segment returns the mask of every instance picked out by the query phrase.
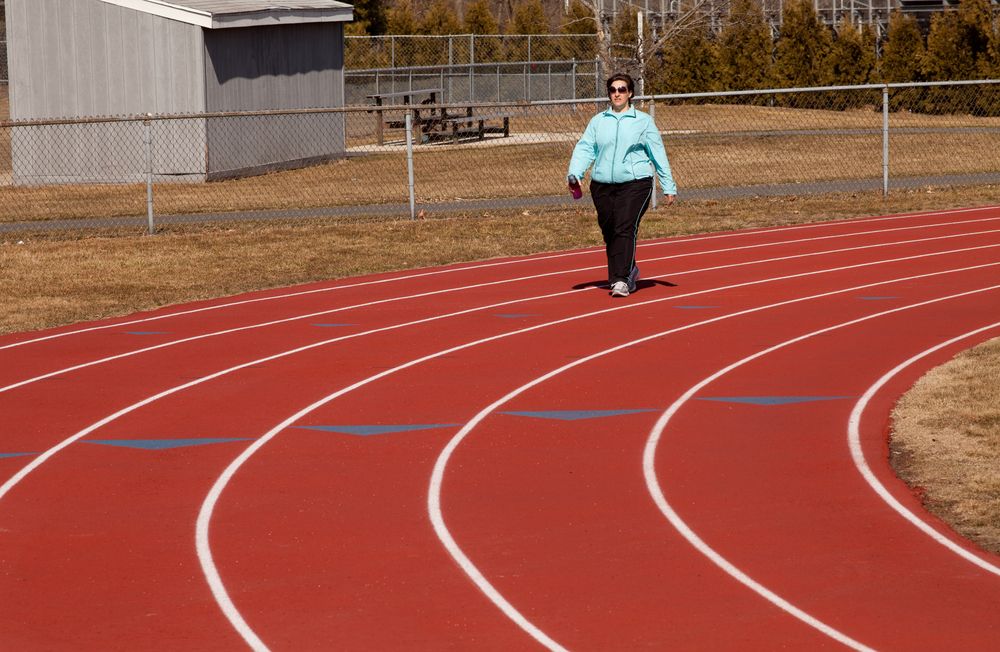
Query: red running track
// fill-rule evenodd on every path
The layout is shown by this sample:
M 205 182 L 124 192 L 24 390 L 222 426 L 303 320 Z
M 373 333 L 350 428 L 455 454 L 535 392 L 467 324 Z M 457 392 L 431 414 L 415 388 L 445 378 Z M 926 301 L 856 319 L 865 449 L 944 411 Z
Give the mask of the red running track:
M 196 649 L 351 650 L 529 649 L 996 649 L 1000 643 L 1000 560 L 968 544 L 930 516 L 887 467 L 886 433 L 891 406 L 921 374 L 964 349 L 1000 334 L 1000 208 L 992 207 L 736 232 L 642 243 L 640 292 L 615 301 L 601 287 L 603 251 L 585 250 L 369 277 L 176 307 L 127 318 L 0 338 L 0 595 L 0 650 Z

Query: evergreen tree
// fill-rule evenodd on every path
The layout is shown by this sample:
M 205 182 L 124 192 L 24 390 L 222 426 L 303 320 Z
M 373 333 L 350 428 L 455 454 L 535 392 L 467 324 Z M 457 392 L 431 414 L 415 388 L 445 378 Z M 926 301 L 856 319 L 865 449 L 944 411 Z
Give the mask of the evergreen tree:
M 385 34 L 388 26 L 387 14 L 383 0 L 354 0 L 354 21 L 347 25 L 347 33 L 354 35 L 366 34 L 371 35 L 380 35 Z
M 882 57 L 879 66 L 879 73 L 882 81 L 888 83 L 903 83 L 923 81 L 922 65 L 925 55 L 924 39 L 917 21 L 915 17 L 897 10 L 891 14 L 888 29 L 888 38 L 883 45 Z M 920 105 L 922 92 L 918 89 L 891 89 L 890 94 L 890 110 L 917 110 Z
M 596 34 L 596 22 L 593 10 L 579 0 L 573 0 L 570 4 L 569 9 L 560 26 L 559 31 L 560 34 L 591 35 Z
M 869 49 L 857 27 L 849 20 L 845 20 L 840 24 L 828 55 L 828 63 L 825 67 L 827 76 L 824 83 L 830 85 L 848 85 L 865 84 L 869 82 L 875 67 L 875 58 L 874 51 Z
M 462 25 L 455 12 L 452 3 L 448 0 L 434 0 L 418 26 L 418 33 L 429 35 L 449 35 L 463 33 Z
M 946 11 L 933 15 L 927 39 L 927 49 L 922 64 L 923 73 L 929 81 L 942 81 L 968 79 L 974 75 L 976 68 L 976 56 L 964 38 L 966 33 L 962 20 L 957 12 Z
M 779 86 L 788 88 L 820 85 L 826 75 L 823 70 L 828 63 L 828 54 L 832 46 L 832 38 L 830 32 L 820 21 L 815 11 L 811 0 L 789 0 L 784 6 L 782 22 L 782 31 L 777 43 L 775 51 L 774 78 Z M 800 95 L 781 95 L 782 101 L 791 105 L 799 106 L 813 102 L 810 98 Z
M 880 69 L 881 78 L 885 83 L 901 83 L 922 81 L 921 65 L 925 55 L 924 40 L 915 17 L 897 10 L 891 14 L 888 29 L 888 40 L 884 43 Z
M 927 47 L 922 67 L 925 77 L 931 81 L 943 81 L 969 79 L 975 75 L 977 64 L 975 55 L 964 38 L 967 33 L 962 18 L 958 12 L 943 12 L 933 16 L 927 39 Z M 937 114 L 966 111 L 966 107 L 961 95 L 964 91 L 946 87 L 933 87 L 926 90 L 920 109 L 925 112 Z
M 972 53 L 976 61 L 976 67 L 980 68 L 988 57 L 988 50 L 993 30 L 992 10 L 990 0 L 961 0 L 958 9 L 958 13 L 962 28 L 965 45 Z
M 718 88 L 719 70 L 717 49 L 710 31 L 707 26 L 699 29 L 691 29 L 677 35 L 663 50 L 659 66 L 651 66 L 647 78 L 650 83 L 646 90 L 647 94 L 660 93 L 690 93 L 709 92 Z
M 995 79 L 1000 75 L 1000 30 L 995 26 L 991 26 L 988 41 L 986 54 L 982 58 L 980 62 L 980 76 L 984 78 Z M 977 100 L 980 115 L 993 116 L 1000 115 L 1000 88 L 996 85 L 988 85 L 982 89 L 981 94 Z
M 597 30 L 597 24 L 592 10 L 580 0 L 572 0 L 568 12 L 564 17 L 557 32 L 570 38 L 558 39 L 558 59 L 592 60 L 597 54 L 597 43 L 594 37 Z
M 479 35 L 493 35 L 498 33 L 498 25 L 490 8 L 489 0 L 475 0 L 472 4 L 468 5 L 465 11 L 465 29 L 467 33 Z
M 411 0 L 397 0 L 393 7 L 389 10 L 387 18 L 387 33 L 397 35 L 411 35 L 417 33 L 417 22 L 415 18 Z
M 475 45 L 474 59 L 478 62 L 499 61 L 502 50 L 502 37 L 498 36 L 499 32 L 498 25 L 490 8 L 489 0 L 476 0 L 465 9 L 465 28 L 468 33 L 477 35 L 474 41 Z
M 981 77 L 993 79 L 1000 75 L 1000 30 L 995 25 L 990 32 L 986 55 L 983 59 L 981 65 Z
M 850 19 L 841 22 L 830 49 L 824 69 L 825 77 L 823 85 L 855 85 L 868 83 L 875 68 L 875 58 L 874 51 L 868 48 L 860 32 Z M 861 96 L 856 92 L 830 92 L 825 99 L 830 107 L 839 110 L 861 106 L 869 102 L 869 98 Z
M 721 90 L 744 90 L 766 88 L 772 85 L 772 55 L 773 41 L 770 29 L 765 19 L 761 4 L 753 0 L 734 0 L 719 37 L 718 48 L 718 84 Z
M 521 0 L 515 6 L 511 19 L 507 27 L 508 34 L 550 34 L 550 29 L 541 0 Z
M 511 35 L 543 35 L 550 34 L 549 26 L 541 0 L 519 0 L 514 6 L 511 18 L 507 25 L 507 32 Z M 530 44 L 530 60 L 535 61 L 556 59 L 555 42 L 551 39 L 530 39 L 526 37 L 507 40 L 508 59 L 515 61 L 529 59 L 529 42 Z

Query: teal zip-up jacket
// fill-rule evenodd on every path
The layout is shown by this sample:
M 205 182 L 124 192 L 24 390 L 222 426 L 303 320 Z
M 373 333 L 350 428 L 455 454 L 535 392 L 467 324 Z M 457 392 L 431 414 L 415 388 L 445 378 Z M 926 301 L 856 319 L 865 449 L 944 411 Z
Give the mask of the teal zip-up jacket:
M 655 171 L 664 195 L 676 195 L 677 191 L 661 135 L 649 115 L 631 106 L 620 114 L 614 113 L 611 107 L 593 117 L 574 149 L 569 166 L 568 174 L 582 180 L 588 168 L 593 164 L 592 179 L 604 183 L 619 183 L 652 177 Z

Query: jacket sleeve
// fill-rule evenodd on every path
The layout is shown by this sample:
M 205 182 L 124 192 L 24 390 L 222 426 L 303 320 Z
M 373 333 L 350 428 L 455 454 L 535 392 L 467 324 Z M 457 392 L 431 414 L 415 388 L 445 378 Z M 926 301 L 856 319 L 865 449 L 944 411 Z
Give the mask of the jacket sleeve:
M 568 169 L 567 176 L 572 175 L 582 181 L 586 172 L 596 159 L 597 153 L 596 130 L 596 120 L 592 118 L 586 129 L 574 148 L 570 161 Z
M 644 144 L 654 165 L 660 185 L 665 195 L 677 195 L 677 188 L 673 178 L 668 158 L 665 149 L 662 137 L 654 122 L 650 116 L 643 138 Z

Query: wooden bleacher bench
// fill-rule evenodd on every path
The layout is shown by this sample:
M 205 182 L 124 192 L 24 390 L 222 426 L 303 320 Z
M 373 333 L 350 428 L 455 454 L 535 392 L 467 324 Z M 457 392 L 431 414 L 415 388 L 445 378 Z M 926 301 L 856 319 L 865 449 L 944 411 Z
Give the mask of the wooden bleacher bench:
M 438 96 L 443 92 L 441 88 L 425 88 L 391 92 L 370 94 L 367 98 L 374 101 L 373 111 L 379 112 L 379 120 L 377 126 L 377 141 L 379 145 L 384 144 L 384 127 L 400 129 L 405 127 L 405 119 L 386 117 L 384 112 L 388 109 L 399 108 L 399 104 L 385 104 L 386 100 L 393 100 L 402 97 L 402 106 L 410 106 L 415 98 L 424 95 L 428 95 L 420 104 L 436 105 Z M 419 111 L 415 111 L 414 128 L 426 132 L 426 127 L 434 120 L 433 116 L 421 119 Z
M 504 138 L 510 135 L 509 119 L 513 114 L 509 112 L 497 112 L 476 114 L 471 112 L 466 115 L 448 116 L 439 119 L 447 132 L 450 128 L 450 134 L 454 142 L 458 141 L 460 137 L 470 137 L 475 136 L 479 140 L 483 140 L 486 133 L 502 133 Z M 499 125 L 489 126 L 489 122 L 497 122 Z

